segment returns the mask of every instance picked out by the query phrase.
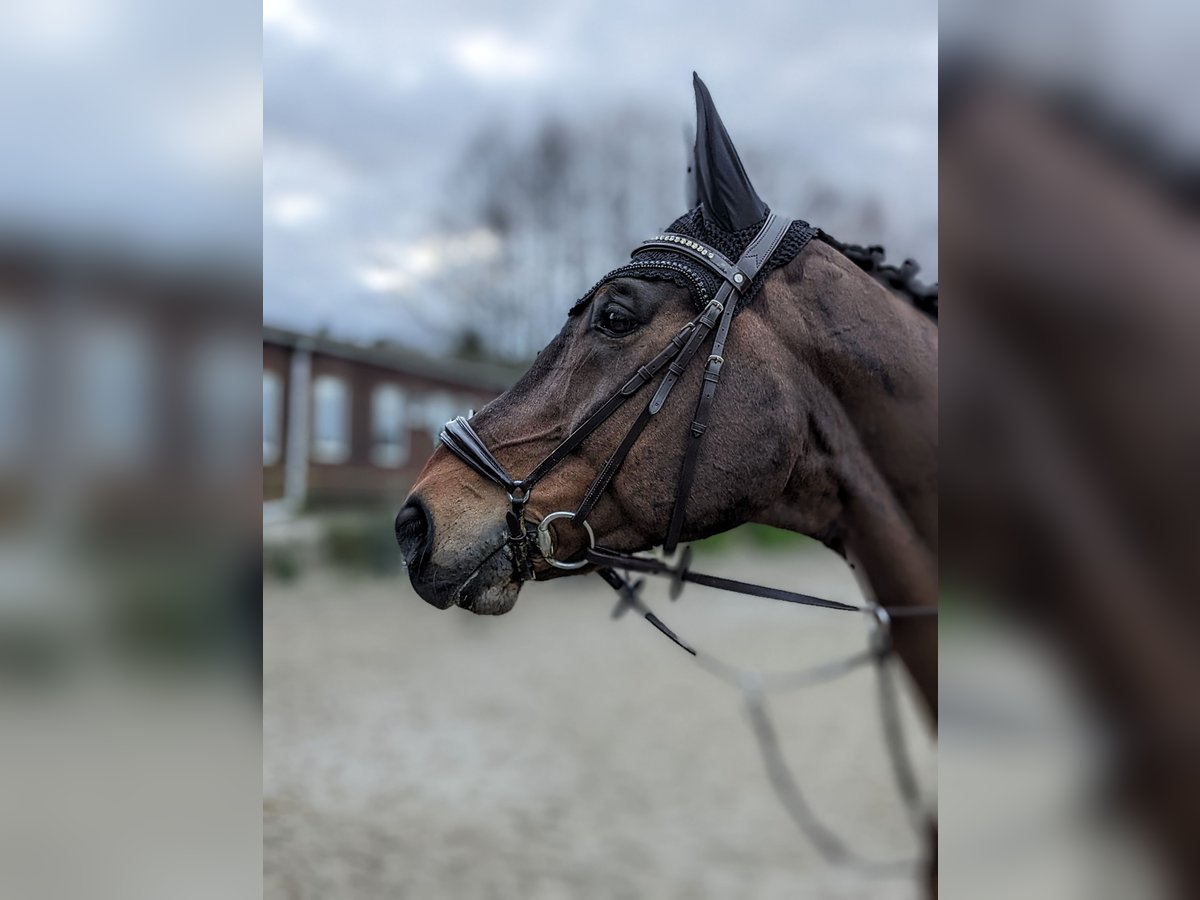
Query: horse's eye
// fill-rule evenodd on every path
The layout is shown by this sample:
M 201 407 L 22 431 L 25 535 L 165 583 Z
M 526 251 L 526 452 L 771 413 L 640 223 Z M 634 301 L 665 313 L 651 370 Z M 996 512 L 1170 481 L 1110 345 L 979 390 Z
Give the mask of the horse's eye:
M 609 305 L 603 309 L 597 318 L 596 325 L 599 329 L 613 336 L 622 336 L 628 334 L 638 327 L 638 323 L 626 310 L 616 305 Z

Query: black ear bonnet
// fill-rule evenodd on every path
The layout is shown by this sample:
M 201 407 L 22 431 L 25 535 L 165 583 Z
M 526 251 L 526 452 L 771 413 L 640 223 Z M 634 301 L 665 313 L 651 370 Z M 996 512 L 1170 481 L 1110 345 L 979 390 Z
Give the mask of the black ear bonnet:
M 709 269 L 685 255 L 664 249 L 653 248 L 635 252 L 630 262 L 606 274 L 571 308 L 572 315 L 580 310 L 600 287 L 615 279 L 628 277 L 671 282 L 688 290 L 695 308 L 700 309 L 715 295 L 720 283 L 718 276 Z M 761 228 L 766 216 L 746 229 L 730 233 L 715 226 L 704 217 L 702 208 L 698 206 L 675 221 L 663 233 L 681 235 L 701 241 L 718 250 L 731 260 L 737 260 Z M 801 221 L 794 221 L 775 251 L 741 297 L 740 303 L 743 307 L 752 301 L 771 272 L 791 261 L 816 234 L 817 229 Z
M 693 190 L 699 204 L 670 225 L 663 233 L 682 236 L 703 242 L 733 260 L 739 259 L 765 222 L 769 210 L 754 189 L 705 85 L 694 72 L 697 126 L 693 166 Z M 630 277 L 671 282 L 688 290 L 694 305 L 700 309 L 716 294 L 720 280 L 716 274 L 687 255 L 658 247 L 634 250 L 630 262 L 610 272 L 597 282 L 571 309 L 572 315 L 580 310 L 601 286 L 617 278 Z M 751 302 L 770 273 L 794 258 L 818 230 L 801 221 L 794 221 L 778 247 L 741 297 L 741 306 Z

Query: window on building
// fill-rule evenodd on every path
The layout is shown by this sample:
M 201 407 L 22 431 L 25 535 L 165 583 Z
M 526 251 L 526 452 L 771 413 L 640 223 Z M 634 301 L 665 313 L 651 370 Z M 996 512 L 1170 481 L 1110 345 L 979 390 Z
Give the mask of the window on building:
M 0 308 L 0 471 L 27 463 L 31 458 L 33 443 L 33 427 L 35 404 L 35 352 L 33 331 L 25 316 Z
M 177 413 L 186 416 L 186 427 L 194 463 L 205 477 L 224 479 L 232 477 L 253 478 L 252 452 L 255 427 L 253 398 L 245 389 L 249 379 L 262 362 L 261 346 L 255 335 L 221 327 L 198 337 L 186 358 L 188 400 Z M 278 409 L 278 377 L 271 373 L 276 378 L 275 397 L 268 397 L 267 374 L 264 370 L 263 421 L 264 463 L 268 458 L 268 439 L 274 443 L 273 453 L 279 457 L 279 423 L 276 418 L 273 434 L 269 426 L 268 403 L 274 400 L 274 408 Z
M 282 391 L 282 380 L 278 373 L 268 370 L 263 370 L 263 419 L 262 428 L 263 450 L 263 465 L 275 465 L 280 461 L 282 450 L 282 428 L 283 424 Z
M 157 420 L 157 392 L 162 385 L 161 359 L 156 358 L 152 339 L 141 322 L 130 319 L 97 320 L 82 334 L 78 350 L 74 355 L 76 388 L 73 400 L 77 405 L 71 419 L 79 430 L 77 445 L 92 467 L 133 473 L 148 464 L 155 453 L 160 424 Z
M 397 385 L 388 384 L 377 386 L 372 397 L 372 459 L 376 465 L 384 467 L 396 467 L 405 463 L 409 456 L 409 429 L 407 401 L 403 392 Z
M 346 461 L 350 453 L 350 392 L 346 381 L 340 377 L 324 375 L 316 378 L 313 383 L 313 428 L 312 457 L 316 462 L 335 463 Z

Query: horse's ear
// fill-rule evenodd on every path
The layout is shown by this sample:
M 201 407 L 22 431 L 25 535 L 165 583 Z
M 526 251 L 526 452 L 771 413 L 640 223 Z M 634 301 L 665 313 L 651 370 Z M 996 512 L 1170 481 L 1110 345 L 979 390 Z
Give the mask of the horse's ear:
M 738 231 L 759 222 L 767 214 L 767 206 L 757 194 L 746 174 L 737 152 L 717 112 L 707 88 L 694 71 L 693 76 L 697 116 L 693 166 L 695 195 L 709 221 L 727 231 Z

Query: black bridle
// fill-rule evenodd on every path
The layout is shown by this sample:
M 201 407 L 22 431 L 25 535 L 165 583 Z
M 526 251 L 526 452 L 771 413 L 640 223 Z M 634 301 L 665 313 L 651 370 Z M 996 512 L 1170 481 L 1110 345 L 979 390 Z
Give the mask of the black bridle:
M 636 604 L 631 584 L 614 569 L 672 577 L 675 596 L 685 582 L 816 607 L 875 613 L 878 608 L 858 606 L 789 591 L 690 572 L 690 554 L 685 552 L 677 565 L 596 546 L 587 519 L 653 416 L 662 409 L 676 384 L 711 332 L 712 342 L 680 472 L 674 506 L 663 545 L 665 555 L 673 555 L 681 537 L 701 443 L 706 432 L 724 361 L 723 352 L 740 295 L 748 290 L 793 223 L 786 218 L 771 213 L 736 263 L 705 242 L 674 233 L 660 234 L 641 243 L 632 254 L 665 249 L 699 263 L 720 277 L 719 289 L 697 316 L 683 326 L 658 354 L 639 368 L 619 389 L 580 423 L 523 480 L 511 476 L 464 416 L 448 421 L 439 437 L 444 446 L 482 476 L 505 489 L 511 506 L 507 513 L 508 541 L 516 576 L 521 580 L 536 580 L 534 556 L 559 569 L 578 569 L 591 564 L 622 597 L 617 611 Z M 575 511 L 552 511 L 536 524 L 528 521 L 524 513 L 534 487 L 569 456 L 614 413 L 666 368 L 666 372 L 653 396 L 588 487 Z M 568 561 L 556 559 L 550 523 L 565 518 L 586 530 L 589 544 L 580 560 Z M 935 614 L 935 607 L 899 607 L 886 610 L 893 617 Z M 681 646 L 694 652 L 650 613 L 647 617 Z M 801 245 L 817 234 L 819 230 L 805 225 Z
M 676 498 L 662 549 L 673 556 L 681 536 L 701 442 L 707 432 L 713 402 L 725 361 L 723 354 L 736 307 L 793 224 L 791 220 L 771 214 L 743 253 L 734 263 L 708 244 L 679 234 L 660 234 L 640 244 L 633 255 L 649 250 L 675 252 L 703 265 L 721 278 L 717 292 L 656 356 L 638 368 L 622 387 L 590 414 L 523 479 L 512 478 L 464 416 L 449 421 L 440 435 L 442 445 L 485 478 L 506 490 L 510 505 L 506 518 L 514 573 L 519 580 L 536 580 L 535 557 L 559 569 L 578 569 L 591 564 L 619 596 L 614 617 L 632 608 L 715 675 L 742 690 L 771 779 L 793 819 L 825 857 L 882 876 L 908 870 L 908 863 L 877 863 L 862 859 L 812 816 L 780 754 L 762 696 L 767 691 L 823 682 L 872 661 L 876 664 L 886 740 L 897 784 L 915 825 L 923 814 L 916 785 L 899 730 L 894 689 L 886 665 L 892 653 L 891 626 L 893 618 L 936 615 L 936 606 L 862 606 L 690 571 L 691 549 L 686 547 L 675 563 L 598 547 L 587 519 L 651 419 L 662 409 L 674 387 L 711 333 L 712 341 L 680 471 Z M 672 580 L 671 599 L 677 598 L 685 582 L 813 607 L 867 613 L 871 617 L 872 637 L 868 651 L 796 674 L 746 673 L 700 652 L 681 639 L 646 606 L 640 595 L 641 586 L 616 570 L 665 576 Z M 614 413 L 666 368 L 666 373 L 652 397 L 588 487 L 575 511 L 551 512 L 535 524 L 526 520 L 526 507 L 535 486 L 569 456 Z M 557 560 L 550 523 L 565 518 L 586 530 L 589 545 L 579 560 Z M 819 231 L 805 226 L 801 247 Z
M 575 563 L 555 559 L 549 523 L 565 517 L 588 532 L 590 554 L 595 542 L 587 519 L 650 420 L 662 409 L 677 382 L 711 332 L 712 342 L 681 468 L 674 507 L 663 546 L 667 554 L 673 553 L 681 535 L 701 441 L 705 435 L 724 361 L 724 349 L 740 294 L 749 288 L 792 224 L 791 220 L 771 214 L 737 262 L 732 262 L 716 249 L 700 241 L 674 234 L 661 234 L 643 242 L 634 252 L 669 249 L 703 265 L 721 278 L 720 287 L 697 316 L 687 323 L 653 359 L 638 368 L 629 380 L 573 430 L 523 480 L 512 477 L 476 433 L 467 418 L 460 416 L 447 423 L 440 437 L 444 446 L 484 477 L 506 489 L 511 504 L 507 515 L 508 539 L 517 576 L 523 580 L 534 580 L 533 557 L 535 552 L 553 567 L 575 569 L 590 564 L 587 555 Z M 535 526 L 526 520 L 525 509 L 534 486 L 560 464 L 625 403 L 656 377 L 666 367 L 666 372 L 657 390 L 584 494 L 575 511 L 551 513 Z

